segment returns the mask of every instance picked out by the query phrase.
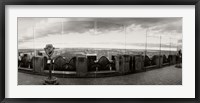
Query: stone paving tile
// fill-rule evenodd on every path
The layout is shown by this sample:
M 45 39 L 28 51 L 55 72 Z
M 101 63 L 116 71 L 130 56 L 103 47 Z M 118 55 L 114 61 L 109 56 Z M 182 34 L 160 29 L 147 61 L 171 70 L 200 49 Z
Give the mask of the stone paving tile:
M 170 67 L 158 68 L 160 69 L 149 70 L 145 72 L 138 73 L 120 76 L 109 77 L 97 78 L 58 78 L 60 85 L 182 85 L 182 69 L 178 68 L 173 67 L 175 66 L 168 66 Z M 18 75 L 18 85 L 41 85 L 46 77 L 44 76 L 35 75 L 31 74 L 27 74 L 19 72 Z

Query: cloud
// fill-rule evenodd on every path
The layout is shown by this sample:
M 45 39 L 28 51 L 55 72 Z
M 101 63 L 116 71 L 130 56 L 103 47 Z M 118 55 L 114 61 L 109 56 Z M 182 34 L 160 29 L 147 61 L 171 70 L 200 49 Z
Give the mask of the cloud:
M 47 19 L 45 18 L 39 18 L 25 17 L 18 17 L 17 21 L 18 23 L 18 41 L 22 41 L 32 39 L 34 38 L 33 32 L 33 28 L 37 25 L 35 24 L 47 22 Z
M 161 47 L 163 48 L 167 48 L 171 47 L 172 48 L 176 48 L 177 46 L 177 44 L 173 44 L 173 42 L 170 46 L 170 44 L 163 44 L 162 42 Z M 145 46 L 145 43 L 128 43 L 125 45 L 134 46 L 142 46 L 140 47 Z M 159 49 L 160 45 L 159 43 L 158 43 L 148 43 L 147 47 L 158 47 Z
M 123 31 L 125 26 L 128 32 L 129 31 L 140 30 L 150 28 L 151 30 L 151 31 L 159 33 L 164 33 L 166 34 L 170 32 L 177 33 L 182 33 L 182 18 L 180 17 L 172 17 L 166 18 L 162 17 L 164 18 L 96 18 L 90 19 L 97 22 L 97 31 L 101 32 L 118 31 Z
M 36 37 L 40 37 L 52 34 L 61 34 L 61 29 L 62 31 L 61 27 L 62 29 L 61 24 L 62 23 L 57 22 L 55 23 L 48 23 L 41 25 L 35 27 L 35 35 Z
M 152 27 L 151 31 L 152 30 L 159 31 L 161 33 L 169 32 L 173 33 L 171 32 L 176 33 L 182 33 L 182 21 L 177 21 L 170 23 L 171 22 L 163 24 L 162 24 Z
M 96 28 L 97 32 L 103 33 L 106 32 L 115 31 L 119 31 L 120 32 L 124 30 L 124 26 L 121 24 L 112 23 L 106 22 L 97 21 L 96 24 Z
M 66 21 L 68 22 L 64 22 L 63 25 L 63 29 L 64 33 L 67 33 L 65 34 L 73 32 L 78 33 L 82 33 L 90 31 L 92 29 L 94 29 L 94 21 Z
M 151 28 L 152 33 L 153 32 L 162 33 L 172 32 L 177 33 L 182 33 L 182 18 L 178 17 L 162 18 L 81 18 L 83 17 L 77 18 L 29 18 L 23 17 L 25 18 L 18 18 L 18 33 L 19 41 L 24 40 L 33 39 L 33 37 L 37 38 L 49 35 L 57 35 L 61 34 L 63 29 L 63 34 L 75 33 L 82 34 L 87 32 L 93 35 L 95 31 L 94 30 L 99 33 L 104 33 L 108 32 L 115 31 L 121 32 L 124 31 L 124 26 L 126 26 L 128 32 L 129 31 L 133 31 L 139 29 L 137 28 L 144 29 Z M 33 35 L 33 26 L 35 30 L 34 37 Z M 61 21 L 63 21 L 63 28 L 62 30 L 62 25 Z

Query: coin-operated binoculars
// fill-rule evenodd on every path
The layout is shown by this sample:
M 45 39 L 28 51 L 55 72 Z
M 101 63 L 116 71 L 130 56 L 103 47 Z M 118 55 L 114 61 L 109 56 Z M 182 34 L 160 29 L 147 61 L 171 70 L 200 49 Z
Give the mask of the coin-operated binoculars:
M 52 44 L 47 44 L 45 48 L 44 47 L 45 52 L 47 55 L 48 56 L 47 65 L 49 69 L 49 74 L 48 78 L 46 78 L 44 83 L 42 84 L 47 85 L 57 85 L 60 83 L 57 82 L 57 78 L 56 77 L 52 77 L 52 71 L 53 65 L 52 58 L 51 58 L 54 52 L 54 48 L 55 49 Z

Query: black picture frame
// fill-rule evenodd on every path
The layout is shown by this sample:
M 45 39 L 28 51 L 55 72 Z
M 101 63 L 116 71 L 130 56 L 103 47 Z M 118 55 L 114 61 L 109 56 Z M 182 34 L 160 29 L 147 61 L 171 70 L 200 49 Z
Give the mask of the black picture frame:
M 0 11 L 0 63 L 0 99 L 1 103 L 28 103 L 26 102 L 35 103 L 58 103 L 58 102 L 62 103 L 66 102 L 73 103 L 78 103 L 82 102 L 87 103 L 94 103 L 92 102 L 105 103 L 111 102 L 122 103 L 126 102 L 129 103 L 162 103 L 160 102 L 167 103 L 200 103 L 199 89 L 200 85 L 200 78 L 199 61 L 200 35 L 199 37 L 200 31 L 200 0 L 1 0 L 0 5 L 1 10 Z M 124 99 L 120 98 L 116 99 L 112 98 L 84 98 L 86 99 L 80 98 L 73 98 L 75 99 L 70 98 L 66 99 L 62 98 L 63 99 L 50 98 L 52 99 L 44 98 L 41 99 L 37 98 L 32 99 L 30 98 L 22 98 L 18 99 L 12 98 L 5 98 L 5 57 L 5 26 L 5 6 L 8 5 L 195 5 L 195 49 L 196 47 L 195 54 L 195 98 L 143 98 L 130 98 Z

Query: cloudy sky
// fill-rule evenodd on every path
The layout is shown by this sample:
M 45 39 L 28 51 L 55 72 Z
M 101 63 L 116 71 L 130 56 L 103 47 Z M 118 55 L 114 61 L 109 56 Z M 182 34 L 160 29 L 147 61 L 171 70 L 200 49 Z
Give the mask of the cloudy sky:
M 144 49 L 146 41 L 146 33 L 147 35 L 147 49 L 159 49 L 161 40 L 162 50 L 176 50 L 177 46 L 179 49 L 182 44 L 182 18 L 175 17 L 173 18 L 81 18 L 83 17 L 75 18 L 46 18 L 18 17 L 18 48 L 21 49 L 40 48 L 44 48 L 46 44 L 52 44 L 58 48 L 108 48 L 131 49 Z

